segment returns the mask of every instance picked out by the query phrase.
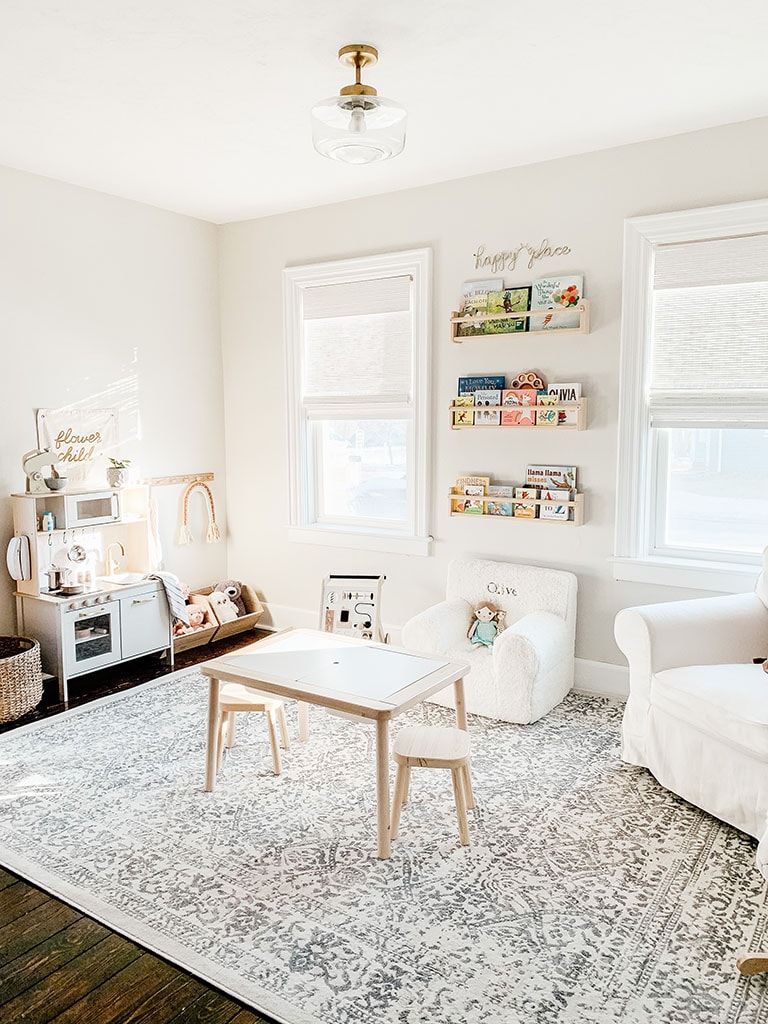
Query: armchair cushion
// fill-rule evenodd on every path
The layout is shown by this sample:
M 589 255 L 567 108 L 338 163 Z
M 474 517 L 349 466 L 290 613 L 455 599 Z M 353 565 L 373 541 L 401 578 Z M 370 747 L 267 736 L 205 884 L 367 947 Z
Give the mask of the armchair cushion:
M 732 665 L 699 665 L 668 670 L 654 675 L 652 685 L 654 706 L 686 722 L 688 726 L 707 734 L 714 735 L 734 748 L 768 762 L 768 680 L 760 665 L 736 664 Z

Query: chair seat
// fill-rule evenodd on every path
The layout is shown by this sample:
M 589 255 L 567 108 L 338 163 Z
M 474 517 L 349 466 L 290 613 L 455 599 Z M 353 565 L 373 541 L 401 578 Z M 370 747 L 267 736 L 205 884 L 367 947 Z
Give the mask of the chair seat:
M 404 728 L 397 734 L 392 751 L 394 760 L 398 763 L 408 763 L 414 766 L 450 768 L 468 759 L 470 754 L 470 738 L 468 732 L 455 728 L 418 726 Z
M 768 678 L 760 665 L 746 664 L 688 666 L 665 670 L 653 675 L 651 701 L 652 705 L 681 719 L 690 727 L 717 737 L 722 741 L 768 762 Z
M 275 710 L 283 704 L 282 700 L 259 692 L 241 684 L 228 683 L 221 686 L 219 697 L 220 708 L 223 712 L 238 711 L 258 711 Z
M 467 810 L 474 807 L 474 797 L 471 784 L 469 758 L 470 750 L 470 740 L 467 732 L 456 728 L 423 726 L 403 728 L 397 735 L 392 750 L 393 759 L 398 764 L 391 820 L 391 839 L 397 839 L 402 805 L 406 802 L 410 783 L 410 775 L 412 767 L 446 768 L 451 770 L 454 797 L 459 826 L 461 845 L 469 845 Z

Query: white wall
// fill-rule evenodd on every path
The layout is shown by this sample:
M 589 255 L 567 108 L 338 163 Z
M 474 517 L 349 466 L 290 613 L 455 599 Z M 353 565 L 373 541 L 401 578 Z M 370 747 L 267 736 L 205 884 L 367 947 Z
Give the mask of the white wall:
M 125 437 L 123 448 L 146 478 L 213 470 L 219 518 L 224 526 L 224 457 L 222 371 L 219 341 L 216 227 L 204 222 L 0 167 L 0 331 L 2 359 L 2 442 L 0 446 L 0 496 L 25 490 L 20 457 L 36 446 L 34 409 L 85 403 L 118 408 Z M 225 542 L 208 546 L 202 542 L 206 520 L 200 499 L 193 504 L 194 546 L 180 547 L 174 543 L 181 487 L 156 488 L 165 565 L 194 587 L 224 578 L 226 563 Z M 4 571 L 0 576 L 0 632 L 16 631 L 11 582 Z M 0 535 L 3 545 L 13 533 L 10 498 L 0 497 Z
M 580 586 L 577 655 L 591 661 L 624 664 L 612 636 L 613 615 L 624 605 L 698 595 L 677 589 L 614 582 L 609 565 L 613 544 L 623 221 L 626 217 L 764 197 L 768 180 L 768 119 L 721 128 L 220 228 L 222 319 L 230 536 L 229 573 L 254 585 L 264 598 L 288 617 L 317 616 L 322 577 L 329 572 L 385 573 L 384 621 L 394 627 L 442 595 L 447 561 L 459 553 L 567 567 L 578 574 Z M 280 275 L 285 266 L 419 246 L 433 246 L 435 260 L 433 378 L 434 439 L 432 516 L 433 556 L 421 559 L 304 545 L 288 542 L 284 349 Z M 544 239 L 573 249 L 566 259 L 544 261 L 505 277 L 509 285 L 554 272 L 583 272 L 593 315 L 592 334 L 450 343 L 448 319 L 466 278 L 488 276 L 475 270 L 472 254 L 480 243 L 490 252 Z M 581 380 L 591 405 L 588 432 L 450 431 L 447 409 L 461 373 L 517 372 L 534 368 L 553 380 Z M 445 497 L 454 475 L 474 472 L 520 482 L 528 462 L 576 463 L 587 499 L 587 525 L 577 529 L 545 523 L 449 517 Z

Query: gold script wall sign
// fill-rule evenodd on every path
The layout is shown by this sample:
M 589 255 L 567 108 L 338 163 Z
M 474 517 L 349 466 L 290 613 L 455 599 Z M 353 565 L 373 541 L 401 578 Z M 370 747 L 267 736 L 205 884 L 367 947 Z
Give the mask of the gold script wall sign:
M 493 273 L 501 273 L 505 271 L 513 271 L 516 267 L 521 254 L 528 254 L 527 268 L 532 269 L 536 261 L 541 259 L 567 255 L 571 253 L 571 249 L 568 245 L 552 246 L 548 239 L 543 239 L 541 243 L 535 246 L 528 243 L 520 242 L 515 249 L 508 251 L 503 250 L 490 254 L 486 254 L 484 246 L 480 245 L 473 254 L 475 261 L 475 269 L 489 270 Z

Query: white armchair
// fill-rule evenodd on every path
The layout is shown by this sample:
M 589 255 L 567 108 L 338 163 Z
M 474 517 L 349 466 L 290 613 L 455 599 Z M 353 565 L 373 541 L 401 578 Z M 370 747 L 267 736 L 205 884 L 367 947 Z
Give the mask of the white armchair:
M 765 820 L 768 813 L 768 676 L 752 659 L 768 656 L 768 552 L 766 548 L 763 570 L 754 593 L 664 603 L 624 609 L 617 614 L 613 632 L 629 664 L 630 691 L 623 719 L 622 759 L 649 769 L 661 785 L 714 816 L 763 841 L 758 850 L 758 865 L 768 878 L 768 839 Z
M 570 572 L 480 559 L 454 560 L 449 566 L 445 600 L 410 619 L 402 629 L 403 646 L 416 651 L 447 656 L 470 663 L 471 670 L 465 678 L 466 703 L 468 712 L 514 723 L 534 722 L 563 700 L 573 684 L 577 578 Z M 506 628 L 497 636 L 491 648 L 471 649 L 467 634 L 474 619 L 474 609 L 486 602 L 504 611 Z M 432 700 L 453 707 L 452 698 L 447 691 Z

